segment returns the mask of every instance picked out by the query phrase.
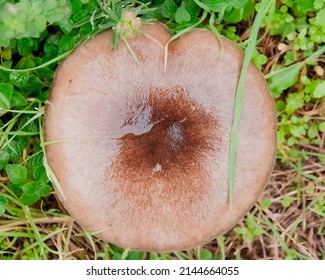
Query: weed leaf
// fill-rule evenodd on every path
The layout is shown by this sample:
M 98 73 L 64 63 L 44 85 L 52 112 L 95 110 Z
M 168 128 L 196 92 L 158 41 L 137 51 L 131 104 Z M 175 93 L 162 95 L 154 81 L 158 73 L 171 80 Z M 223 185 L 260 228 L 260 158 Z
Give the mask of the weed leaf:
M 321 98 L 325 96 L 325 81 L 323 81 L 317 85 L 313 94 L 314 96 L 314 98 Z
M 275 98 L 278 98 L 285 89 L 287 89 L 292 86 L 298 81 L 298 77 L 300 72 L 303 65 L 303 63 L 297 63 L 295 64 L 290 66 L 282 69 L 279 71 L 269 79 L 269 85 L 272 92 Z
M 165 1 L 162 6 L 162 15 L 166 18 L 174 18 L 175 15 L 177 10 L 177 6 L 173 0 L 165 0 Z
M 187 10 L 183 7 L 179 7 L 176 12 L 175 17 L 176 22 L 179 24 L 184 24 L 190 21 L 191 19 L 191 17 Z
M 19 184 L 26 180 L 27 178 L 27 169 L 23 166 L 16 164 L 11 164 L 6 166 L 6 171 L 10 180 L 13 184 Z

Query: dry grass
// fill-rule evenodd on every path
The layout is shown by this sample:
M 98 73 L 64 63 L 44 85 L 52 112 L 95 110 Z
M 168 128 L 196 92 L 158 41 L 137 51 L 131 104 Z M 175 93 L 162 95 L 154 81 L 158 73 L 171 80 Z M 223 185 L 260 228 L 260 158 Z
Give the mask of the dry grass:
M 286 258 L 309 259 L 324 259 L 325 245 L 325 207 L 324 203 L 325 191 L 325 168 L 316 156 L 311 156 L 308 160 L 304 161 L 300 170 L 281 164 L 277 164 L 263 195 L 260 200 L 245 218 L 236 227 L 225 235 L 224 246 L 218 246 L 218 242 L 215 240 L 205 246 L 216 258 L 222 258 L 222 250 L 224 250 L 226 259 L 282 259 Z M 60 209 L 61 213 L 65 213 L 53 193 L 48 199 L 31 210 L 33 221 L 44 243 L 44 253 L 48 259 L 104 259 L 116 257 L 120 258 L 123 250 L 114 246 L 106 244 L 84 232 L 73 220 L 69 215 L 56 213 L 51 209 Z M 0 236 L 5 237 L 8 248 L 1 252 L 3 257 L 12 257 L 16 259 L 26 258 L 28 252 L 37 250 L 41 247 L 34 234 L 29 220 L 21 215 L 16 215 L 15 219 L 0 219 Z M 169 254 L 141 254 L 139 258 L 186 259 L 198 259 L 199 248 L 188 251 Z M 252 241 L 248 240 L 247 236 L 239 234 L 238 228 L 249 228 L 248 221 L 251 217 L 262 231 L 261 235 L 257 234 Z M 323 181 L 316 182 L 305 177 L 300 173 L 313 175 Z M 282 205 L 287 197 L 291 198 L 290 205 Z M 317 147 L 318 152 L 325 156 L 325 149 Z M 9 212 L 20 211 L 13 207 Z M 308 146 L 303 148 L 307 151 L 312 149 Z M 267 200 L 268 207 L 263 206 Z M 38 251 L 37 256 L 43 258 Z M 28 248 L 34 244 L 33 248 Z

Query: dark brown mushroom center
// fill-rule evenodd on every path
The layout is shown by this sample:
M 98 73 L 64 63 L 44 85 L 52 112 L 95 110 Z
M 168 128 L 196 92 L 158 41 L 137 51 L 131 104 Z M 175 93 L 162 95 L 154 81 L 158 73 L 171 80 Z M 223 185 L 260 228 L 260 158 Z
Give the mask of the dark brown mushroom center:
M 192 98 L 187 90 L 180 86 L 176 86 L 171 88 L 159 88 L 139 89 L 127 103 L 126 107 L 122 113 L 124 123 L 121 129 L 122 133 L 118 140 L 120 151 L 112 166 L 116 169 L 123 170 L 123 173 L 119 172 L 115 173 L 125 177 L 123 180 L 130 178 L 139 178 L 138 174 L 141 174 L 141 180 L 157 178 L 161 180 L 170 176 L 174 177 L 177 173 L 182 174 L 186 174 L 190 171 L 197 172 L 200 170 L 200 165 L 205 164 L 208 156 L 217 153 L 218 142 L 222 141 L 218 129 L 219 126 L 215 116 Z

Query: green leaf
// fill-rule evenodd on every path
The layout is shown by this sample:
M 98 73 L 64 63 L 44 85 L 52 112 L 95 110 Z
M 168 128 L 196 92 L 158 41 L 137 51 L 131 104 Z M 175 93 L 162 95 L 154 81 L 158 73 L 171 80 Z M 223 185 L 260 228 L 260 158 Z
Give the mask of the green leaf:
M 43 83 L 38 76 L 32 75 L 29 78 L 27 83 L 25 87 L 24 85 L 24 89 L 23 87 L 24 92 L 30 93 L 37 90 L 44 88 L 47 85 Z
M 256 236 L 254 231 L 250 230 L 249 229 L 246 236 L 246 240 L 248 243 L 252 243 Z
M 129 252 L 126 258 L 124 259 L 129 260 L 143 260 L 144 258 L 144 252 Z
M 89 23 L 88 23 L 84 25 L 79 29 L 79 35 L 82 37 L 86 37 L 92 32 L 93 28 L 91 24 Z M 113 27 L 113 23 L 111 23 L 112 25 Z M 110 28 L 109 26 L 108 28 Z
M 27 116 L 26 116 L 24 117 L 23 117 L 18 126 L 18 128 L 20 131 L 29 132 L 38 132 L 39 127 L 36 122 L 36 120 L 33 121 L 31 117 Z
M 17 69 L 25 69 L 32 68 L 36 66 L 33 55 L 31 54 L 27 56 L 25 56 L 19 60 L 19 61 L 16 66 Z
M 319 130 L 323 132 L 325 132 L 325 122 L 323 121 L 319 126 Z
M 313 93 L 314 98 L 321 98 L 325 96 L 325 81 L 323 81 L 317 85 Z
M 0 47 L 0 54 L 3 60 L 11 60 L 12 58 L 12 50 L 11 48 L 7 48 L 1 49 Z
M 288 196 L 286 196 L 283 198 L 281 203 L 284 208 L 287 208 L 288 207 L 293 203 L 294 199 L 292 196 L 286 195 Z
M 284 128 L 280 128 L 277 133 L 277 143 L 278 145 L 282 145 L 284 142 L 285 144 L 286 138 L 285 139 L 286 134 L 285 130 Z
M 173 0 L 165 0 L 165 1 L 162 5 L 162 13 L 163 17 L 172 19 L 173 18 L 174 18 L 176 13 L 177 7 L 177 6 Z
M 282 112 L 285 108 L 286 105 L 285 105 L 284 101 L 280 100 L 279 99 L 276 103 L 276 106 L 277 112 Z
M 2 216 L 5 212 L 5 208 L 9 203 L 7 199 L 4 195 L 0 193 L 0 216 Z
M 220 12 L 226 9 L 227 3 L 224 2 L 226 1 L 220 0 L 202 0 L 201 2 L 211 10 L 211 11 L 216 12 Z
M 74 36 L 64 34 L 61 38 L 59 45 L 59 46 L 63 52 L 73 49 L 73 46 L 74 48 L 76 41 Z
M 43 164 L 35 168 L 35 170 L 33 172 L 33 176 L 35 179 L 36 180 L 42 183 L 47 183 L 49 181 L 46 171 L 45 166 L 44 168 Z
M 40 196 L 36 194 L 32 195 L 23 194 L 19 199 L 22 204 L 29 206 L 37 202 L 40 198 Z
M 53 189 L 52 188 L 52 187 L 46 184 L 40 184 L 37 190 L 37 194 L 40 196 L 45 197 L 49 196 Z
M 230 11 L 225 12 L 224 17 L 223 15 L 223 20 L 227 23 L 235 23 L 240 22 L 243 18 L 244 7 L 240 9 L 233 9 Z
M 5 149 L 9 154 L 10 158 L 8 159 L 13 162 L 14 162 L 21 158 L 23 154 L 23 144 L 21 142 L 13 140 L 7 145 Z
M 119 253 L 115 252 L 113 256 L 113 260 L 121 260 L 122 259 L 122 255 Z
M 261 204 L 264 208 L 269 208 L 272 204 L 272 200 L 269 198 L 267 198 L 263 200 Z
M 300 125 L 291 125 L 289 128 L 289 130 L 293 137 L 300 137 L 305 135 L 306 133 L 306 128 L 304 126 Z
M 31 205 L 38 201 L 42 196 L 48 196 L 52 190 L 53 189 L 49 186 L 45 184 L 40 184 L 39 182 L 33 181 L 25 184 L 20 188 L 23 190 L 23 194 L 19 199 L 23 204 L 27 205 Z
M 43 15 L 38 15 L 38 16 L 34 18 L 34 22 L 35 28 L 38 32 L 39 33 L 46 29 L 46 25 L 47 21 L 46 17 Z
M 322 9 L 325 5 L 325 1 L 323 0 L 314 0 L 314 7 L 317 11 L 318 10 Z
M 10 180 L 13 184 L 19 184 L 26 180 L 27 178 L 27 169 L 23 166 L 16 164 L 10 164 L 6 166 L 6 171 Z
M 42 153 L 38 153 L 40 154 L 34 154 L 32 157 L 28 158 L 28 162 L 29 168 L 34 169 L 36 169 L 38 166 L 43 165 L 43 158 L 44 158 Z
M 207 249 L 206 248 L 202 248 L 200 251 L 200 260 L 211 260 L 213 256 L 211 252 Z
M 298 77 L 300 72 L 303 65 L 302 63 L 296 63 L 296 64 L 277 70 L 275 74 L 271 76 L 271 77 L 268 82 L 271 90 L 275 98 L 278 98 L 285 89 L 289 88 L 295 84 L 298 80 Z
M 320 10 L 317 14 L 316 19 L 315 17 L 316 21 L 316 24 L 321 27 L 325 29 L 325 8 L 324 8 Z
M 39 78 L 44 79 L 50 81 L 52 81 L 53 80 L 54 72 L 53 70 L 47 67 L 44 67 L 34 70 L 36 74 Z
M 292 114 L 293 112 L 299 108 L 300 108 L 305 105 L 304 94 L 302 93 L 291 93 L 287 98 L 286 111 L 288 115 Z
M 19 107 L 27 105 L 28 103 L 23 95 L 18 92 L 14 91 L 12 97 L 11 102 L 13 107 Z
M 225 12 L 223 19 L 226 23 L 236 23 L 241 21 L 242 20 L 247 18 L 252 15 L 255 10 L 255 1 L 253 0 L 248 0 L 244 6 L 240 8 L 235 8 Z
M 10 156 L 8 152 L 3 150 L 0 150 L 0 170 L 1 170 L 6 167 L 9 161 Z
M 71 6 L 72 14 L 74 14 L 80 11 L 82 7 L 82 3 L 78 0 L 69 0 Z
M 234 230 L 238 235 L 246 235 L 248 231 L 249 230 L 245 227 L 235 227 Z
M 20 55 L 22 56 L 26 56 L 26 55 L 31 53 L 33 50 L 37 50 L 38 46 L 37 41 L 32 39 L 33 38 L 24 38 L 20 40 L 19 40 L 17 44 L 17 48 Z
M 187 11 L 188 11 L 191 16 L 196 17 L 200 14 L 201 8 L 192 0 L 184 0 L 184 6 Z
M 309 11 L 313 11 L 314 9 L 313 0 L 307 0 L 309 1 L 303 0 L 295 0 L 292 8 L 294 12 L 297 16 L 301 18 L 305 16 Z
M 2 109 L 6 110 L 10 109 L 12 93 L 13 93 L 13 86 L 10 84 L 4 83 L 0 83 L 0 110 Z
M 35 181 L 33 181 L 28 183 L 27 183 L 22 186 L 21 188 L 26 195 L 32 195 L 36 194 L 38 186 L 39 186 L 39 183 Z
M 80 11 L 73 15 L 72 18 L 74 22 L 80 22 L 85 20 L 89 20 L 88 16 L 88 12 L 85 10 L 80 10 Z
M 47 21 L 51 24 L 55 22 L 57 22 L 66 18 L 70 15 L 71 11 L 69 6 L 67 5 L 66 1 L 57 1 L 47 0 L 46 4 L 46 8 L 47 8 L 45 15 L 46 14 Z M 48 4 L 50 1 L 53 3 L 52 7 Z
M 249 0 L 229 0 L 226 2 L 228 2 L 227 6 L 231 7 L 229 8 L 239 9 L 243 7 L 247 2 Z
M 307 134 L 309 139 L 312 139 L 317 137 L 318 133 L 318 129 L 319 129 L 317 124 L 315 121 L 308 129 Z
M 60 43 L 59 41 L 59 46 L 63 52 L 73 49 L 73 46 L 74 48 L 76 42 L 74 37 L 73 36 L 64 34 L 61 38 Z
M 49 185 L 37 182 L 38 181 L 34 181 L 24 184 L 21 188 L 26 196 L 38 196 L 38 198 L 43 197 L 41 196 L 45 197 L 49 195 L 53 189 Z
M 255 53 L 252 59 L 252 61 L 260 70 L 261 68 L 261 66 L 265 64 L 268 60 L 268 59 L 265 55 L 261 54 L 260 55 L 257 51 L 256 55 Z
M 65 20 L 60 21 L 59 25 L 61 30 L 65 33 L 63 34 L 68 34 L 72 31 L 73 27 L 71 23 L 68 19 L 63 19 Z
M 57 40 L 59 39 L 54 36 L 50 36 L 44 45 L 43 50 L 44 48 L 44 54 L 50 59 L 52 59 L 57 56 L 59 47 L 58 46 L 59 41 L 57 42 L 54 40 L 57 39 Z M 54 41 L 56 42 L 51 42 Z
M 191 16 L 190 15 L 184 7 L 179 7 L 176 12 L 175 17 L 175 21 L 179 24 L 184 24 L 190 21 L 191 20 Z
M 20 88 L 21 88 L 26 85 L 30 76 L 30 73 L 28 72 L 23 72 L 13 71 L 15 72 L 11 72 L 9 76 L 11 83 Z

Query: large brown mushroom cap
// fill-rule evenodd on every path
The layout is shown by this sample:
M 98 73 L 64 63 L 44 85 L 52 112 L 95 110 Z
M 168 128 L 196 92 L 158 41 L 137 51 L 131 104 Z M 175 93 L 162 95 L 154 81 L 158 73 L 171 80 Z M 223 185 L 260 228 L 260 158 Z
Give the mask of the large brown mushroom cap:
M 240 122 L 233 208 L 228 206 L 228 168 L 229 144 L 235 94 L 244 54 L 231 42 L 222 37 L 224 51 L 221 55 L 221 44 L 212 32 L 200 29 L 189 32 L 169 45 L 167 73 L 164 73 L 164 47 L 171 36 L 163 24 L 156 23 L 144 27 L 144 32 L 128 40 L 140 63 L 135 61 L 125 44 L 120 41 L 118 51 L 110 50 L 111 31 L 106 31 L 79 47 L 62 63 L 57 72 L 50 99 L 51 105 L 47 105 L 45 127 L 46 141 L 55 141 L 46 147 L 47 159 L 63 190 L 64 199 L 56 187 L 57 193 L 67 211 L 83 226 L 90 231 L 103 231 L 98 235 L 102 239 L 134 250 L 167 251 L 189 248 L 206 243 L 235 225 L 254 204 L 263 191 L 273 167 L 276 142 L 276 118 L 273 100 L 261 73 L 251 64 L 248 68 L 245 85 L 245 99 Z

